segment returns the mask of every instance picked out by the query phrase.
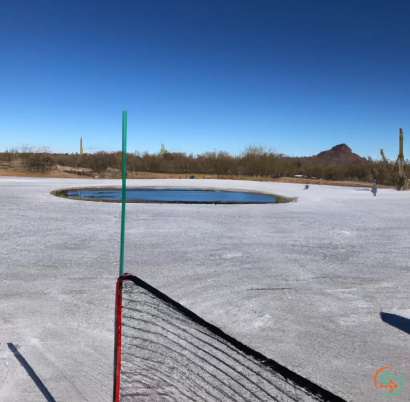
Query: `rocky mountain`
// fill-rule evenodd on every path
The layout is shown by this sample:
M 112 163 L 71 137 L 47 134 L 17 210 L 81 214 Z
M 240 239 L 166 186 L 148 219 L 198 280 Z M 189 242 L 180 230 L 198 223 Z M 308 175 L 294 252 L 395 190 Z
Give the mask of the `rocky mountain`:
M 312 158 L 314 158 L 322 163 L 333 164 L 342 164 L 361 163 L 367 160 L 366 159 L 352 152 L 351 148 L 344 144 L 340 144 L 335 146 L 329 150 L 321 152 L 317 155 Z

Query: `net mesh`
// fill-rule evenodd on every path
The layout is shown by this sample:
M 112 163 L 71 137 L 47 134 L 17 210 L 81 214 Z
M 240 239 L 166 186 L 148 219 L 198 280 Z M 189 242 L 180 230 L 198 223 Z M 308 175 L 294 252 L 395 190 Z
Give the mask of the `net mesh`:
M 125 280 L 122 285 L 121 340 L 121 356 L 120 360 L 118 401 L 124 402 L 139 401 L 167 401 L 184 402 L 201 401 L 205 402 L 246 401 L 343 401 L 341 399 L 236 341 L 169 298 L 135 277 Z

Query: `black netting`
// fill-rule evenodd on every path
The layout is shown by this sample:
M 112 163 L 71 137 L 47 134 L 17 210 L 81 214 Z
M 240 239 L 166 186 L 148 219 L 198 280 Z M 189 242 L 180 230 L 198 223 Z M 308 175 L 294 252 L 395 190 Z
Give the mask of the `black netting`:
M 123 281 L 122 300 L 122 318 L 120 388 L 119 402 L 142 401 L 167 401 L 184 402 L 201 401 L 205 402 L 276 401 L 286 402 L 297 401 L 343 401 L 341 399 L 243 345 L 228 336 L 218 329 L 207 323 L 191 312 L 135 277 Z

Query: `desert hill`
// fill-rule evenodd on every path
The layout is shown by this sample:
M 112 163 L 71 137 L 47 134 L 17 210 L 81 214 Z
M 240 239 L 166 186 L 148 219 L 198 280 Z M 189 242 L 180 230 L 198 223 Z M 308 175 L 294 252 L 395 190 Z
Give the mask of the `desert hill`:
M 366 159 L 352 152 L 351 148 L 344 144 L 340 144 L 333 147 L 329 150 L 321 152 L 318 155 L 311 157 L 323 163 L 328 164 L 342 164 L 361 163 L 366 161 Z

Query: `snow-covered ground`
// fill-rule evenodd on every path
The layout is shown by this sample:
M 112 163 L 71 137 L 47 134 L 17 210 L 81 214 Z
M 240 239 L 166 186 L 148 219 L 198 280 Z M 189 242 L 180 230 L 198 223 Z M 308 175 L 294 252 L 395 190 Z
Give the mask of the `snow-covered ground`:
M 306 192 L 300 184 L 205 180 L 128 180 L 128 187 L 157 186 L 257 190 L 299 198 L 297 202 L 273 205 L 220 205 L 128 204 L 126 218 L 125 270 L 138 276 L 237 339 L 345 399 L 360 402 L 383 401 L 373 382 L 374 374 L 382 367 L 390 366 L 402 372 L 404 380 L 403 390 L 392 398 L 396 401 L 408 401 L 410 393 L 410 335 L 381 321 L 379 313 L 384 312 L 410 319 L 410 192 L 380 190 L 375 198 L 368 189 L 312 185 Z M 14 343 L 57 402 L 107 402 L 111 400 L 112 388 L 115 281 L 118 274 L 121 204 L 76 201 L 53 197 L 48 193 L 55 189 L 80 186 L 120 186 L 120 181 L 18 178 L 0 178 L 0 401 L 5 402 L 34 402 L 46 400 L 6 344 Z

